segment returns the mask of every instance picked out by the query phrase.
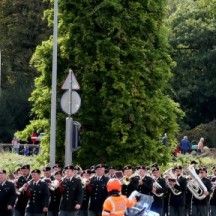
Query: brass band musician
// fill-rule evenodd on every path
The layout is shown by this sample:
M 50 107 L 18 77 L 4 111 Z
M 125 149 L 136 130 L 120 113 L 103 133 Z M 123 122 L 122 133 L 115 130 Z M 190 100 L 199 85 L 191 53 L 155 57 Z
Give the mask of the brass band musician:
M 124 176 L 122 180 L 122 195 L 124 195 L 128 197 L 129 197 L 134 190 L 137 190 L 139 181 L 139 178 L 136 177 L 138 176 L 132 177 L 132 171 L 133 173 L 132 166 L 130 165 L 128 165 L 123 168 L 123 172 Z
M 192 199 L 192 216 L 197 216 L 199 214 L 200 216 L 204 216 L 208 215 L 208 208 L 210 195 L 212 188 L 212 186 L 211 181 L 207 178 L 207 170 L 204 166 L 199 169 L 199 176 L 202 182 L 203 182 L 207 189 L 207 191 L 204 191 L 204 193 L 206 196 L 206 197 L 202 199 L 198 199 L 193 196 Z
M 159 167 L 155 166 L 157 167 L 153 167 L 152 173 L 153 185 L 152 193 L 153 193 L 154 200 L 151 207 L 151 210 L 158 213 L 161 216 L 163 215 L 164 201 L 164 194 L 168 191 L 165 179 L 161 176 L 160 170 Z

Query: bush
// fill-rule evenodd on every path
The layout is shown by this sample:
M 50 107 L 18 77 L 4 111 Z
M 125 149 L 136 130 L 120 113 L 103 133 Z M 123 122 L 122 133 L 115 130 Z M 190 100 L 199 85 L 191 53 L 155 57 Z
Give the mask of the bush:
M 31 169 L 37 168 L 38 169 L 42 169 L 42 167 L 46 164 L 41 164 L 37 161 L 35 156 L 31 156 L 25 157 L 27 156 L 20 155 L 13 153 L 6 152 L 2 152 L 1 154 L 0 152 L 0 169 L 4 169 L 8 172 L 6 173 L 12 173 L 22 166 L 26 164 L 29 164 L 31 167 Z

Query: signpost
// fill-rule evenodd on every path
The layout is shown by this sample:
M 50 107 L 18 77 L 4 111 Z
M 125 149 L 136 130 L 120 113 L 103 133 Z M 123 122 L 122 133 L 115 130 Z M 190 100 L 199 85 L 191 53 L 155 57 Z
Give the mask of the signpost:
M 63 95 L 61 99 L 61 106 L 62 110 L 69 116 L 66 119 L 66 126 L 65 153 L 65 164 L 66 166 L 70 164 L 72 164 L 72 158 L 73 134 L 73 121 L 72 114 L 76 113 L 79 109 L 81 104 L 81 99 L 78 93 L 72 90 L 79 90 L 80 88 L 79 84 L 72 70 L 70 69 L 67 77 L 63 85 L 62 84 L 62 89 L 68 90 L 63 94 Z

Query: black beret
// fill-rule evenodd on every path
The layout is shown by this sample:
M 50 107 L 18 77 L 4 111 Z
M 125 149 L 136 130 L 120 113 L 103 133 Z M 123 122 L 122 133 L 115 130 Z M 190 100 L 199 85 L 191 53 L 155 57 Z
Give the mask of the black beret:
M 190 164 L 199 164 L 194 160 L 190 162 L 192 163 Z
M 154 167 L 158 167 L 158 165 L 159 164 L 155 163 L 152 165 L 152 169 Z
M 123 167 L 123 170 L 128 170 L 132 169 L 132 166 L 130 165 L 125 165 L 127 166 Z
M 69 165 L 64 168 L 66 170 L 74 170 L 74 166 L 73 165 Z
M 47 166 L 43 168 L 43 170 L 44 172 L 52 170 L 51 169 L 51 167 L 49 166 Z
M 201 171 L 207 172 L 207 171 L 206 167 L 202 167 L 199 169 L 199 173 Z
M 153 168 L 152 172 L 157 171 L 159 171 L 159 167 L 153 167 Z
M 136 170 L 141 169 L 146 169 L 146 167 L 142 165 L 138 165 L 137 167 L 136 165 Z
M 178 165 L 180 166 L 175 166 L 174 170 L 175 169 L 182 169 L 182 166 Z
M 31 173 L 35 173 L 40 174 L 42 172 L 38 169 L 35 169 L 31 171 Z
M 113 166 L 110 166 L 109 169 L 117 169 Z
M 30 165 L 27 164 L 27 165 L 22 166 L 21 169 L 30 169 Z
M 105 165 L 103 164 L 99 164 L 97 165 L 96 165 L 95 169 L 100 168 L 105 168 Z
M 53 169 L 56 168 L 60 168 L 60 165 L 59 164 L 55 164 L 53 167 Z
M 6 170 L 1 170 L 0 168 L 0 174 L 6 174 Z
M 55 175 L 59 175 L 57 174 L 62 175 L 62 171 L 57 171 L 53 174 Z

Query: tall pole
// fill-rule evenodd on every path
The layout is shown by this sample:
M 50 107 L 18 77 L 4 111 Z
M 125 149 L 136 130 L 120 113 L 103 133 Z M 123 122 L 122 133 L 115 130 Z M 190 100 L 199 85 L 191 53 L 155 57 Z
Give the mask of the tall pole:
M 72 164 L 72 151 L 73 133 L 73 126 L 72 109 L 72 82 L 73 84 L 72 75 L 72 71 L 70 68 L 69 72 L 70 80 L 69 95 L 69 99 L 68 103 L 69 109 L 68 117 L 66 119 L 66 134 L 65 151 L 65 166 Z
M 58 21 L 58 0 L 54 0 L 54 14 L 53 33 L 53 50 L 52 69 L 52 88 L 51 107 L 51 122 L 50 141 L 50 163 L 51 167 L 55 164 L 56 146 L 56 97 L 57 79 L 57 39 Z
M 1 78 L 2 74 L 1 71 L 2 67 L 1 54 L 1 48 L 0 50 L 0 103 L 1 101 L 1 89 L 2 91 L 1 82 Z

